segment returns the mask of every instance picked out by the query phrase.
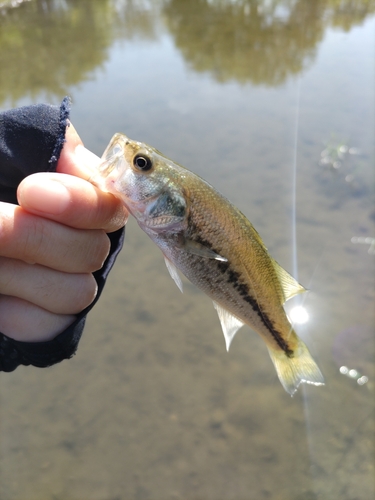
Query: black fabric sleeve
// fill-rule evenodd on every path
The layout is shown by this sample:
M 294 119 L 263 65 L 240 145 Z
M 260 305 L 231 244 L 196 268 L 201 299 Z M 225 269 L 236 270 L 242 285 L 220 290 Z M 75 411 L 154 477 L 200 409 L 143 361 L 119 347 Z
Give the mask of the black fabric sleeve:
M 17 204 L 16 193 L 18 185 L 26 176 L 36 172 L 49 171 L 55 171 L 56 167 L 65 139 L 65 133 L 69 117 L 69 99 L 65 98 L 59 107 L 43 104 L 28 106 L 10 110 L 0 113 L 0 201 Z M 84 328 L 86 316 L 98 300 L 103 289 L 108 275 L 123 244 L 124 234 L 124 229 L 108 234 L 111 244 L 110 252 L 102 268 L 94 274 L 98 287 L 98 293 L 93 303 L 78 315 L 74 323 L 51 341 L 43 342 L 19 342 L 0 333 L 0 371 L 11 372 L 20 365 L 33 365 L 39 367 L 46 367 L 72 357 L 75 353 Z
M 60 107 L 44 104 L 21 107 L 0 113 L 0 200 L 16 204 L 16 191 L 19 184 L 26 176 L 36 172 L 47 171 L 55 171 L 57 164 L 65 139 L 65 131 L 68 124 L 69 112 L 69 101 L 66 97 L 62 102 Z

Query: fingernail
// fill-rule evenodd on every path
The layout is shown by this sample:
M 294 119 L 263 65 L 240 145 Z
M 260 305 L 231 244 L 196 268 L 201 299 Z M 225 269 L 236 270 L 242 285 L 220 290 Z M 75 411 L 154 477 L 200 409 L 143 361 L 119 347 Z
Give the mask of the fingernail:
M 26 210 L 30 209 L 48 214 L 57 215 L 63 213 L 67 208 L 71 199 L 70 194 L 67 188 L 57 180 L 47 179 L 38 184 L 32 184 L 31 186 L 23 185 L 21 188 L 19 195 L 19 202 Z

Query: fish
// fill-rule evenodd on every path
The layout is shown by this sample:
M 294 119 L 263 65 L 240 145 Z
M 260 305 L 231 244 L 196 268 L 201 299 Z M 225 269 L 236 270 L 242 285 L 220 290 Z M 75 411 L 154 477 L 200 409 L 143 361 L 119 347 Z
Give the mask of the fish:
M 90 181 L 99 188 L 118 197 L 138 223 L 141 228 L 161 250 L 168 270 L 179 289 L 183 292 L 183 285 L 179 272 L 212 299 L 222 327 L 227 351 L 238 330 L 245 324 L 261 336 L 267 347 L 281 384 L 290 395 L 294 394 L 301 383 L 324 386 L 324 377 L 304 342 L 298 337 L 289 320 L 283 306 L 287 300 L 306 290 L 271 257 L 259 234 L 248 219 L 228 200 L 207 182 L 194 173 L 171 160 L 150 145 L 130 139 L 125 134 L 115 133 L 103 154 L 101 162 Z

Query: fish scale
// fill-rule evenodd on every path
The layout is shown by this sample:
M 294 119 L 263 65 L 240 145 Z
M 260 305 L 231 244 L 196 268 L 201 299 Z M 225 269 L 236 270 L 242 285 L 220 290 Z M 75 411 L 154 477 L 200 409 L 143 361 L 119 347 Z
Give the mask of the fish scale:
M 181 252 L 175 252 L 171 259 L 189 280 L 218 303 L 224 307 L 230 302 L 230 309 L 237 317 L 266 337 L 268 342 L 270 333 L 279 348 L 290 354 L 296 346 L 296 336 L 291 331 L 288 339 L 283 338 L 275 326 L 277 322 L 271 318 L 274 311 L 267 311 L 267 305 L 281 303 L 281 289 L 271 266 L 262 265 L 261 258 L 269 260 L 265 247 L 255 239 L 248 236 L 249 228 L 255 231 L 246 219 L 247 224 L 241 224 L 243 215 L 222 197 L 213 192 L 209 199 L 209 203 L 200 200 L 201 189 L 191 189 L 190 192 L 195 192 L 190 204 L 191 210 L 187 226 L 187 235 L 193 240 L 208 246 L 213 251 L 227 258 L 227 262 L 200 258 L 202 265 L 202 271 L 197 270 L 197 259 L 193 262 L 189 261 L 189 254 Z M 263 306 L 259 303 L 254 288 L 250 289 L 252 283 L 259 283 L 257 276 L 252 276 L 252 269 L 260 270 L 261 278 L 265 283 L 274 282 L 275 286 L 267 287 L 268 295 L 272 292 L 272 297 L 268 297 Z M 279 326 L 280 331 L 291 328 L 283 308 L 279 306 L 276 311 L 279 321 L 283 319 L 283 324 Z M 241 240 L 252 242 L 251 249 L 246 253 L 247 259 L 245 265 L 238 249 L 243 248 Z M 236 235 L 238 244 L 235 248 L 232 244 L 226 245 L 230 239 L 231 233 Z M 220 248 L 214 246 L 216 241 L 224 242 Z M 259 284 L 259 296 L 266 296 Z M 201 213 L 205 214 L 204 225 L 201 221 Z M 220 210 L 223 204 L 226 204 L 226 211 Z M 257 260 L 257 266 L 252 266 L 252 260 Z M 268 280 L 267 275 L 272 274 Z
M 301 383 L 324 385 L 324 378 L 306 346 L 294 331 L 283 308 L 284 301 L 306 290 L 271 257 L 258 233 L 245 216 L 231 203 L 208 183 L 195 174 L 167 158 L 150 146 L 130 139 L 122 134 L 115 134 L 105 151 L 97 173 L 91 180 L 94 184 L 120 198 L 141 227 L 161 250 L 171 276 L 182 292 L 182 284 L 178 270 L 211 298 L 218 313 L 228 350 L 237 330 L 246 324 L 261 336 L 265 342 L 280 381 L 287 392 L 292 395 Z

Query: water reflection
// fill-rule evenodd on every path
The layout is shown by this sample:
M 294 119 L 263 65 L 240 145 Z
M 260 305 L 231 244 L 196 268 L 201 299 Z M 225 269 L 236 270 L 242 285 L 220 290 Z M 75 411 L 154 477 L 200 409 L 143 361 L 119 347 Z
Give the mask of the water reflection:
M 199 0 L 193 0 L 194 9 L 183 0 L 172 0 L 165 8 L 168 26 L 184 58 L 195 71 L 206 71 L 219 82 L 234 80 L 242 83 L 249 82 L 255 84 L 280 85 L 291 75 L 297 74 L 310 64 L 315 56 L 317 43 L 322 39 L 324 28 L 320 15 L 320 2 L 284 2 L 274 3 L 249 1 L 237 2 L 214 2 Z
M 308 322 L 309 320 L 309 315 L 307 309 L 303 306 L 295 306 L 289 311 L 288 315 L 290 319 L 293 324 L 304 324 Z
M 361 152 L 357 147 L 348 144 L 347 141 L 337 141 L 334 137 L 326 143 L 326 144 L 320 155 L 319 166 L 321 167 L 316 177 L 326 195 L 330 197 L 332 201 L 336 206 L 340 206 L 353 197 L 361 197 L 369 200 L 371 193 L 371 177 L 372 173 L 367 168 L 367 159 L 366 154 Z
M 333 346 L 333 358 L 339 368 L 340 373 L 356 381 L 360 385 L 367 383 L 369 379 L 373 380 L 374 376 L 374 367 L 371 360 L 368 355 L 374 356 L 374 334 L 372 328 L 361 325 L 356 325 L 345 329 L 336 336 Z
M 349 368 L 345 366 L 341 366 L 339 370 L 342 375 L 344 375 L 348 376 L 348 377 L 356 380 L 357 384 L 361 386 L 367 384 L 369 380 L 367 376 L 363 375 L 362 375 L 355 369 L 349 369 Z
M 296 75 L 309 66 L 315 58 L 318 45 L 322 39 L 326 28 L 331 25 L 347 30 L 354 25 L 364 20 L 367 15 L 375 9 L 374 1 L 356 2 L 347 1 L 341 2 L 321 0 L 312 2 L 301 1 L 263 1 L 246 0 L 230 1 L 194 0 L 190 2 L 183 0 L 170 0 L 164 9 L 167 19 L 167 25 L 184 58 L 195 71 L 206 71 L 216 80 L 220 82 L 235 80 L 242 83 L 249 82 L 256 85 L 281 85 L 292 75 Z
M 351 242 L 354 244 L 364 244 L 369 245 L 368 252 L 369 254 L 374 255 L 375 255 L 375 238 L 369 237 L 355 237 L 355 236 L 351 238 Z
M 375 0 L 349 1 L 322 0 L 313 2 L 299 1 L 209 0 L 155 0 L 32 0 L 12 9 L 5 9 L 0 17 L 0 67 L 8 70 L 0 72 L 0 103 L 7 101 L 14 105 L 25 96 L 35 100 L 42 94 L 47 100 L 68 93 L 70 87 L 91 78 L 95 69 L 100 68 L 108 57 L 108 49 L 115 39 L 146 41 L 156 40 L 165 29 L 172 36 L 174 43 L 191 69 L 198 72 L 206 72 L 218 82 L 236 81 L 242 83 L 275 86 L 283 84 L 290 76 L 297 75 L 311 64 L 327 27 L 334 26 L 346 30 L 361 22 L 375 10 Z
M 92 71 L 103 63 L 107 54 L 107 49 L 112 41 L 112 31 L 109 27 L 108 11 L 112 2 L 108 0 L 86 0 L 61 2 L 52 0 L 27 2 L 15 9 L 9 10 L 6 15 L 0 17 L 1 28 L 0 33 L 0 67 L 8 69 L 0 72 L 0 102 L 7 100 L 14 104 L 22 98 L 27 97 L 34 99 L 40 94 L 44 94 L 47 100 L 56 96 L 60 97 L 67 93 L 70 86 L 75 85 L 87 79 Z

